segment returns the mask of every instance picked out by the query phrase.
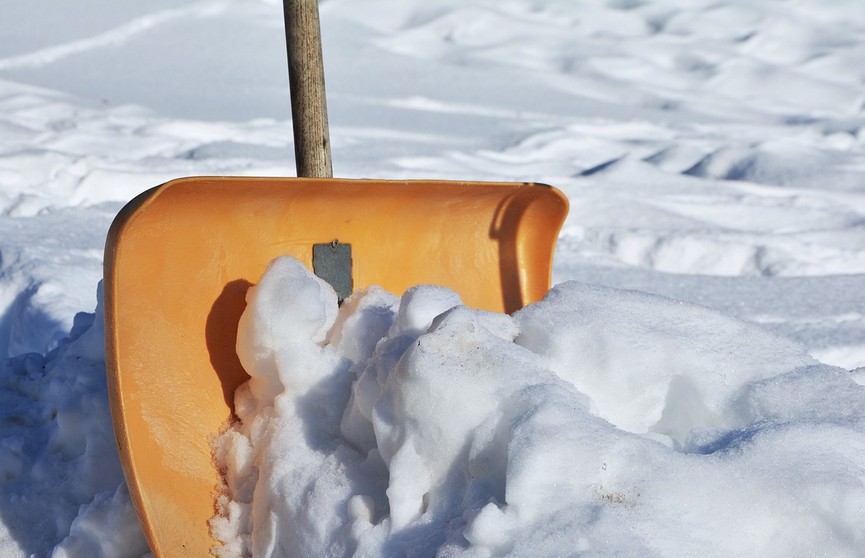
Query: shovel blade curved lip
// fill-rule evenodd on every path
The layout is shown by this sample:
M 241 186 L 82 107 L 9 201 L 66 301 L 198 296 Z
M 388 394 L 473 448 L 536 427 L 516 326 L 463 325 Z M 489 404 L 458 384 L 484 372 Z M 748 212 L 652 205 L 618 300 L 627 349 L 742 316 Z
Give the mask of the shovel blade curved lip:
M 441 284 L 458 292 L 467 306 L 508 313 L 543 297 L 550 285 L 555 242 L 568 211 L 567 198 L 553 187 L 534 183 L 222 177 L 194 177 L 171 181 L 141 194 L 119 212 L 106 240 L 104 283 L 108 388 L 115 434 L 131 497 L 155 556 L 205 556 L 218 544 L 211 539 L 208 522 L 215 515 L 215 495 L 221 480 L 212 456 L 211 441 L 232 419 L 234 389 L 248 378 L 235 353 L 237 323 L 245 305 L 245 295 L 275 256 L 292 255 L 312 269 L 313 245 L 337 241 L 351 246 L 350 274 L 354 291 L 376 284 L 398 295 L 417 284 Z

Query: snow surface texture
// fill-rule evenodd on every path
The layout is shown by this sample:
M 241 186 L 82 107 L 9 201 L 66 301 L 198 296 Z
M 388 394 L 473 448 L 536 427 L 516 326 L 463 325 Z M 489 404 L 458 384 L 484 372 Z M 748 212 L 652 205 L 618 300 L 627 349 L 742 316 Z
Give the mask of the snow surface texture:
M 52 554 L 58 558 L 93 556 L 140 556 L 149 551 L 130 502 L 117 453 L 106 393 L 104 327 L 101 303 L 94 314 L 78 314 L 69 337 L 45 356 L 33 353 L 5 360 L 0 369 L 0 419 L 2 426 L 0 451 L 0 556 L 43 555 L 57 545 Z
M 225 544 L 220 556 L 529 556 L 561 556 L 575 553 L 648 556 L 858 556 L 865 547 L 865 390 L 845 370 L 817 363 L 793 342 L 709 310 L 642 293 L 569 282 L 555 287 L 545 299 L 510 316 L 467 309 L 456 294 L 441 287 L 419 286 L 398 298 L 374 287 L 354 294 L 337 313 L 336 293 L 297 261 L 287 257 L 273 261 L 260 283 L 249 291 L 238 337 L 238 355 L 252 379 L 236 392 L 238 422 L 216 441 L 217 457 L 227 483 L 213 531 Z
M 552 355 L 545 364 L 587 397 L 590 413 L 620 430 L 668 436 L 681 449 L 713 446 L 688 429 L 692 423 L 734 433 L 740 425 L 716 423 L 738 415 L 719 408 L 736 394 L 692 379 L 663 384 L 669 370 L 691 366 L 717 372 L 727 355 L 700 358 L 716 333 L 701 326 L 701 311 L 682 303 L 635 319 L 643 296 L 603 290 L 603 286 L 656 294 L 714 309 L 798 344 L 817 360 L 853 371 L 849 376 L 865 384 L 865 132 L 865 8 L 860 0 L 585 0 L 320 1 L 335 170 L 339 176 L 534 181 L 552 183 L 568 194 L 572 209 L 556 251 L 554 280 L 590 283 L 580 307 L 562 303 L 576 323 L 605 323 L 622 337 L 538 336 L 519 341 L 534 352 Z M 146 2 L 6 0 L 0 37 L 0 359 L 0 505 L 0 555 L 14 557 L 67 552 L 71 556 L 135 556 L 142 550 L 112 447 L 98 338 L 100 317 L 78 313 L 93 310 L 106 230 L 121 205 L 138 193 L 168 179 L 186 175 L 291 175 L 293 166 L 281 8 L 277 0 L 150 0 Z M 818 471 L 840 500 L 857 493 L 852 476 L 835 474 L 842 461 L 819 462 L 823 449 L 801 444 L 790 433 L 790 445 L 778 448 L 812 464 L 785 475 L 765 462 L 765 484 L 752 487 L 753 494 L 784 483 L 810 506 Z M 772 346 L 788 359 L 797 354 L 742 324 L 731 349 L 748 368 L 737 372 L 743 385 L 800 367 L 762 353 Z M 627 474 L 678 490 L 699 472 L 630 457 Z M 720 515 L 739 492 L 708 493 L 731 477 L 711 477 L 688 509 L 715 508 Z M 699 393 L 702 404 L 650 415 L 665 390 Z M 802 396 L 833 393 L 826 369 L 811 368 L 788 382 L 825 382 Z M 768 513 L 745 530 L 748 534 L 794 521 L 764 501 Z M 853 407 L 846 390 L 840 404 L 807 400 L 814 420 Z M 785 402 L 785 389 L 765 387 L 760 405 L 782 418 Z M 738 436 L 743 456 L 767 434 L 759 429 Z M 839 528 L 829 549 L 850 541 L 840 513 L 826 520 Z M 633 406 L 604 390 L 608 380 L 633 395 Z M 633 361 L 611 360 L 608 344 L 622 346 Z M 581 352 L 580 366 L 560 367 L 567 352 Z M 624 338 L 656 355 L 644 363 Z M 808 441 L 840 450 L 828 433 Z M 646 508 L 621 506 L 626 513 L 652 515 Z M 664 503 L 645 491 L 639 502 Z M 627 372 L 639 365 L 648 371 L 635 378 Z M 339 353 L 354 363 L 362 356 Z

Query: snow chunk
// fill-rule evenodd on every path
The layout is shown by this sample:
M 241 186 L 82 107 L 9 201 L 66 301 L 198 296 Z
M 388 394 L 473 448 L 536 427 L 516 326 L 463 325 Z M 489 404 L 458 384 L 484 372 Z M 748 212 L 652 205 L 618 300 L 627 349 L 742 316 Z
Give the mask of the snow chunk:
M 515 315 L 520 328 L 518 343 L 548 358 L 551 368 L 591 398 L 593 411 L 620 428 L 638 433 L 655 432 L 669 436 L 680 445 L 692 427 L 732 427 L 723 411 L 733 396 L 746 382 L 776 375 L 815 362 L 803 349 L 788 339 L 775 336 L 759 328 L 707 309 L 644 293 L 618 290 L 569 281 L 552 289 L 542 302 L 527 307 Z
M 398 299 L 376 287 L 356 293 L 344 303 L 333 321 L 318 320 L 304 343 L 292 321 L 276 318 L 307 310 L 308 298 L 288 309 L 281 299 L 253 298 L 246 312 L 267 324 L 282 324 L 288 331 L 265 330 L 277 359 L 252 362 L 275 367 L 277 378 L 286 377 L 285 366 L 308 372 L 303 389 L 284 389 L 263 406 L 254 397 L 257 374 L 235 394 L 240 421 L 217 440 L 216 458 L 227 474 L 212 532 L 225 543 L 219 555 L 443 556 L 558 555 L 577 552 L 644 555 L 807 556 L 822 550 L 833 555 L 854 555 L 862 545 L 861 510 L 865 504 L 865 391 L 847 371 L 817 364 L 797 345 L 707 309 L 639 293 L 567 282 L 513 316 L 468 309 L 447 289 L 417 286 Z M 307 286 L 316 282 L 311 273 L 296 266 L 291 280 Z M 286 274 L 275 266 L 261 280 L 264 285 Z
M 243 313 L 238 326 L 237 352 L 240 361 L 252 378 L 251 387 L 257 398 L 263 401 L 270 401 L 285 388 L 303 389 L 316 379 L 301 362 L 279 366 L 284 354 L 292 346 L 302 347 L 313 354 L 317 345 L 323 343 L 337 316 L 337 295 L 329 284 L 312 274 L 297 260 L 287 257 L 275 259 L 268 267 L 260 282 L 247 292 L 247 311 Z

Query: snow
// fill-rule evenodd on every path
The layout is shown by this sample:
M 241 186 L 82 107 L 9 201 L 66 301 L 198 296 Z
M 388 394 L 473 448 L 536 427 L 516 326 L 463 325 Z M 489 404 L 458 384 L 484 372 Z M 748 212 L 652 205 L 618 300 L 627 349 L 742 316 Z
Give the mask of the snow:
M 857 556 L 865 542 L 861 528 L 865 494 L 865 391 L 846 370 L 818 363 L 792 341 L 713 311 L 648 294 L 569 282 L 554 287 L 544 300 L 510 316 L 468 309 L 456 294 L 441 287 L 420 286 L 397 298 L 376 288 L 354 294 L 335 317 L 336 293 L 298 262 L 287 257 L 274 261 L 248 296 L 238 335 L 238 355 L 252 379 L 237 391 L 237 422 L 216 441 L 216 456 L 227 477 L 213 531 L 224 543 L 220 556 L 329 555 L 392 556 L 566 555 L 575 552 L 645 555 L 774 556 Z
M 444 0 L 436 2 L 323 0 L 320 4 L 335 172 L 347 177 L 544 181 L 565 191 L 572 205 L 555 254 L 554 289 L 545 301 L 510 318 L 461 309 L 455 294 L 428 286 L 405 293 L 363 292 L 335 311 L 327 289 L 287 262 L 274 280 L 309 289 L 295 304 L 264 304 L 250 326 L 248 370 L 265 370 L 249 400 L 248 421 L 285 427 L 264 440 L 245 423 L 219 453 L 233 465 L 230 533 L 240 534 L 236 549 L 257 540 L 251 524 L 281 540 L 295 540 L 287 528 L 303 531 L 303 544 L 376 551 L 383 549 L 528 555 L 573 551 L 638 555 L 858 555 L 862 546 L 863 402 L 860 384 L 865 384 L 865 93 L 865 10 L 859 0 L 653 1 L 627 0 Z M 6 28 L 0 37 L 0 425 L 0 553 L 4 556 L 139 556 L 146 553 L 120 473 L 107 410 L 98 287 L 104 238 L 113 215 L 135 194 L 171 178 L 190 175 L 293 175 L 281 4 L 273 0 L 153 0 L 148 3 L 33 0 L 4 5 Z M 314 492 L 321 507 L 341 505 L 328 521 L 313 509 L 295 524 L 258 525 L 259 518 L 299 513 L 292 489 L 280 443 L 301 449 L 297 475 L 325 465 Z M 301 394 L 311 391 L 338 443 L 323 449 L 303 445 Z M 273 352 L 301 358 L 328 383 L 311 387 L 313 375 L 289 372 Z M 414 380 L 402 386 L 390 378 L 396 369 Z M 480 465 L 485 474 L 473 480 L 463 474 Z M 455 374 L 462 363 L 478 377 Z
M 55 556 L 100 556 L 141 555 L 147 551 L 147 545 L 134 517 L 118 459 L 106 394 L 104 332 L 101 303 L 94 314 L 77 313 L 70 335 L 46 354 L 28 353 L 2 361 L 0 388 L 2 407 L 2 441 L 0 445 L 0 495 L 2 523 L 0 527 L 0 554 L 7 556 L 46 555 L 56 546 Z

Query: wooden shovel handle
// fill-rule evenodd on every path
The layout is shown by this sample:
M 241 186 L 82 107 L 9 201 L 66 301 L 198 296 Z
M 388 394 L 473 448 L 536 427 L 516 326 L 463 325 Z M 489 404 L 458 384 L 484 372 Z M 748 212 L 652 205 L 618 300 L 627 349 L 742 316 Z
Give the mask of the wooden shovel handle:
M 292 108 L 293 129 L 297 172 L 297 177 L 329 178 L 333 176 L 329 135 L 319 15 L 317 0 L 283 0 Z

